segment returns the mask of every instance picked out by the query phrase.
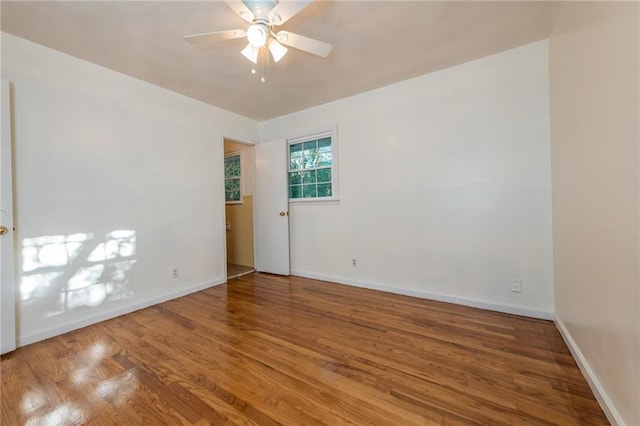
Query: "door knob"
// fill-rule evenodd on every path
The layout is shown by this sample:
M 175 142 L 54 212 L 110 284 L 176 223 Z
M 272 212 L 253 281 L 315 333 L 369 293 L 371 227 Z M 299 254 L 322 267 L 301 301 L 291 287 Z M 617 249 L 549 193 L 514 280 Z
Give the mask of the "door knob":
M 0 226 L 0 235 L 4 235 L 8 233 L 8 228 L 5 226 Z
M 286 216 L 287 213 L 285 211 L 281 211 L 279 214 L 281 216 Z

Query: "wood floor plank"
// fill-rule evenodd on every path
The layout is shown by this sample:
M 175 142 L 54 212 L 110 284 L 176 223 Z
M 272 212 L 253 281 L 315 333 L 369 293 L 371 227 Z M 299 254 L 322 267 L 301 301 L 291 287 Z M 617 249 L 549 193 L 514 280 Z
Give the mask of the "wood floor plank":
M 253 273 L 218 286 L 16 350 L 1 358 L 1 424 L 101 424 L 254 425 L 419 425 L 526 424 L 549 425 L 609 424 L 552 322 L 300 278 Z

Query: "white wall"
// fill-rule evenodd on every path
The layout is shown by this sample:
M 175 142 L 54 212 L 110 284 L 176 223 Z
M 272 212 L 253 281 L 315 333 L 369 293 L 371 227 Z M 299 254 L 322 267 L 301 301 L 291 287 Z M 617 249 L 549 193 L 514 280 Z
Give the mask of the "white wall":
M 7 34 L 2 35 L 2 77 L 14 84 L 16 220 L 19 257 L 20 300 L 17 307 L 19 344 L 24 344 L 152 303 L 224 281 L 224 201 L 222 178 L 222 135 L 235 135 L 246 140 L 258 140 L 260 128 L 256 122 Z M 171 279 L 173 267 L 179 267 L 179 278 Z
M 435 298 L 550 318 L 553 304 L 547 41 L 541 41 L 414 79 L 262 123 L 262 140 L 274 140 L 304 135 L 311 130 L 338 124 L 340 202 L 290 205 L 292 270 L 295 274 Z M 519 294 L 511 292 L 512 279 L 523 279 L 523 291 Z M 359 267 L 350 266 L 354 256 Z
M 557 323 L 613 424 L 640 425 L 640 353 L 639 192 L 639 94 L 640 8 L 638 2 L 586 2 L 565 4 L 559 12 L 550 42 L 550 72 L 554 249 L 555 313 Z

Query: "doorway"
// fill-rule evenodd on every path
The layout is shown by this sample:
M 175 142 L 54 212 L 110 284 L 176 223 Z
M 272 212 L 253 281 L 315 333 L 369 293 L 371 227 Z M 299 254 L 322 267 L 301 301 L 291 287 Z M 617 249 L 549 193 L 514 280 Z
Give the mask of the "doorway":
M 224 138 L 225 213 L 227 268 L 227 280 L 255 272 L 254 243 L 254 208 L 255 178 L 255 149 L 253 145 Z

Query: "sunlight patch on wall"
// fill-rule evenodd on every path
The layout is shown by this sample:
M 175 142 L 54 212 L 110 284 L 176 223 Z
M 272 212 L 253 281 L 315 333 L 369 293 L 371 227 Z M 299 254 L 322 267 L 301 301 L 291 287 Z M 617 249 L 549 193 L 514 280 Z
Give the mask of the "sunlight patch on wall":
M 43 317 L 57 315 L 72 309 L 83 307 L 95 307 L 107 301 L 129 298 L 133 294 L 129 284 L 129 275 L 136 261 L 136 232 L 132 230 L 115 230 L 106 234 L 104 238 L 96 239 L 93 233 L 79 233 L 68 235 L 43 236 L 22 239 L 22 276 L 20 284 L 20 297 L 24 304 L 42 303 L 44 308 Z
M 69 264 L 75 259 L 84 243 L 93 238 L 93 234 L 82 233 L 66 236 L 62 235 L 54 236 L 44 236 L 33 238 L 27 238 L 23 240 L 22 258 L 23 262 L 23 272 L 33 271 L 40 268 L 63 266 Z

